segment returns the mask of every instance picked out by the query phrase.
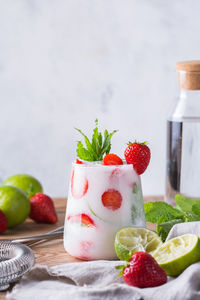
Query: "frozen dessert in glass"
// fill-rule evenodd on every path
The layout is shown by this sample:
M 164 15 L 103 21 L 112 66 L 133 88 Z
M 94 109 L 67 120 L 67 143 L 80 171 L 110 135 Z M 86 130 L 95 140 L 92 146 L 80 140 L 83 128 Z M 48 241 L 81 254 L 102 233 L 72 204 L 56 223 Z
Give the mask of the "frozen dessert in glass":
M 84 260 L 107 259 L 115 259 L 116 257 L 114 246 L 115 235 L 119 229 L 128 226 L 132 226 L 145 227 L 145 223 L 144 206 L 140 178 L 134 169 L 132 164 L 128 164 L 120 159 L 117 155 L 107 153 L 101 161 L 95 161 L 77 160 L 72 165 L 72 169 L 68 197 L 65 222 L 64 239 L 64 246 L 67 252 L 71 255 Z M 102 148 L 104 143 L 102 141 Z M 84 157 L 79 155 L 80 158 Z

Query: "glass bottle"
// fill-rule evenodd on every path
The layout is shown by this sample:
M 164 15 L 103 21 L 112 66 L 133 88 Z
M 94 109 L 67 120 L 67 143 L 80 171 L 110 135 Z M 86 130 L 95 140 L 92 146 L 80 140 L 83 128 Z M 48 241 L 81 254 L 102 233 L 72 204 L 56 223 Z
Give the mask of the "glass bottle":
M 176 67 L 178 76 L 178 82 L 180 90 L 180 93 L 177 104 L 172 114 L 167 121 L 167 159 L 166 182 L 166 186 L 165 201 L 172 205 L 175 204 L 174 197 L 177 193 L 193 198 L 200 198 L 200 61 L 188 61 L 176 63 Z

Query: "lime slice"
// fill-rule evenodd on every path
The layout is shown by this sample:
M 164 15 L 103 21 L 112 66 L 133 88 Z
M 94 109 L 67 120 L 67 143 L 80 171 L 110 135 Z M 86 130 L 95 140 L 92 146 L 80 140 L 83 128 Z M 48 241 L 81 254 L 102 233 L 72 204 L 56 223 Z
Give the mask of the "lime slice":
M 200 241 L 198 236 L 193 234 L 187 234 L 180 236 L 176 237 L 164 243 L 153 253 L 154 258 L 155 258 L 160 266 L 164 269 L 168 276 L 173 276 L 173 277 L 177 276 L 181 273 L 190 265 L 200 260 Z
M 152 254 L 161 244 L 162 246 L 162 242 L 159 236 L 154 232 L 145 228 L 133 227 L 127 227 L 118 231 L 115 238 L 115 244 L 114 242 L 115 250 L 117 255 L 120 260 L 129 260 L 131 255 L 135 252 L 139 251 L 143 251 L 148 252 Z

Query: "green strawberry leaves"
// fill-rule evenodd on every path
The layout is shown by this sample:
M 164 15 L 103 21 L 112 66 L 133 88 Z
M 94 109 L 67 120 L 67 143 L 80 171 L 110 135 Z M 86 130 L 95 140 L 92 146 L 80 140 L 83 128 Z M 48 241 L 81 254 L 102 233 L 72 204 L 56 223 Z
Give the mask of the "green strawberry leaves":
M 80 159 L 88 161 L 99 161 L 103 159 L 103 155 L 106 153 L 107 155 L 110 151 L 111 147 L 111 139 L 113 135 L 118 131 L 116 130 L 109 134 L 107 130 L 104 131 L 104 138 L 103 140 L 102 134 L 98 129 L 98 121 L 96 118 L 95 123 L 95 129 L 94 127 L 91 143 L 88 137 L 79 129 L 75 128 L 84 138 L 85 143 L 86 147 L 84 147 L 81 141 L 78 141 L 77 146 L 77 155 Z
M 119 271 L 118 275 L 120 278 L 123 274 L 124 269 L 128 266 L 129 266 L 129 263 L 128 262 L 124 262 L 124 264 L 123 265 L 119 265 L 115 267 L 116 270 L 120 270 L 120 273 Z
M 149 202 L 144 204 L 146 220 L 147 222 L 156 223 L 157 225 L 157 233 L 164 242 L 169 232 L 174 225 L 178 223 L 196 221 L 200 221 L 200 200 L 194 199 L 196 200 L 177 194 L 175 198 L 176 207 L 175 208 L 168 204 L 164 202 Z

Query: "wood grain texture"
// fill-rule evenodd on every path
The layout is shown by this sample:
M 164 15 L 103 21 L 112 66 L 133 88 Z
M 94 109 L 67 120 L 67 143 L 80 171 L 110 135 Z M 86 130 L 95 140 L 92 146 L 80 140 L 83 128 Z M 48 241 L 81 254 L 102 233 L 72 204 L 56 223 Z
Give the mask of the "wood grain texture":
M 15 238 L 23 237 L 32 235 L 36 235 L 48 232 L 57 228 L 63 226 L 65 217 L 66 199 L 64 198 L 55 198 L 54 201 L 56 209 L 58 216 L 58 224 L 42 224 L 36 223 L 29 219 L 27 219 L 24 223 L 13 229 L 7 230 L 5 234 L 0 235 L 1 240 L 5 240 Z M 45 242 L 39 243 L 31 247 L 35 254 L 36 258 L 36 264 L 44 264 L 50 266 L 67 263 L 67 262 L 71 262 L 80 261 L 80 260 L 73 257 L 68 254 L 65 250 L 63 246 L 63 241 L 60 237 L 60 239 L 53 240 Z M 164 197 L 160 196 L 149 196 L 144 199 L 145 202 L 152 201 L 162 201 Z M 5 292 L 0 292 L 0 300 L 6 299 L 5 296 Z M 155 228 L 151 224 L 146 225 L 151 229 Z

